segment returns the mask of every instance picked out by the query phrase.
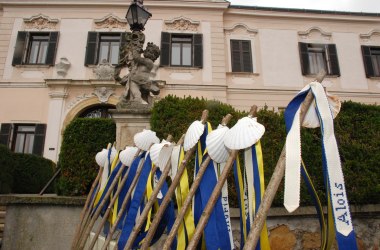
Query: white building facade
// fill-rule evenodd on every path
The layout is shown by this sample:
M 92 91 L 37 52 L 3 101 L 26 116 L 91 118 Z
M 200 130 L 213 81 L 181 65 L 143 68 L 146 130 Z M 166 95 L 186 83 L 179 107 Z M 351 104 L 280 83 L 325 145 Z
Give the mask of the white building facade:
M 283 109 L 291 99 L 305 84 L 309 83 L 322 68 L 328 72 L 323 83 L 330 92 L 348 100 L 377 105 L 380 100 L 380 14 L 277 9 L 254 7 L 231 6 L 225 0 L 166 0 L 154 1 L 143 2 L 152 14 L 145 27 L 146 42 L 152 42 L 161 47 L 161 56 L 156 63 L 159 67 L 155 79 L 165 81 L 160 97 L 168 95 L 203 97 L 228 103 L 240 110 L 246 110 L 254 104 L 276 110 Z M 102 116 L 107 109 L 115 106 L 123 92 L 123 86 L 117 85 L 112 79 L 112 66 L 117 62 L 120 48 L 125 41 L 124 34 L 130 30 L 125 17 L 130 2 L 123 0 L 102 1 L 98 0 L 0 0 L 0 143 L 5 144 L 15 152 L 36 153 L 57 162 L 63 129 L 73 118 L 80 116 Z M 122 75 L 128 74 L 124 69 Z

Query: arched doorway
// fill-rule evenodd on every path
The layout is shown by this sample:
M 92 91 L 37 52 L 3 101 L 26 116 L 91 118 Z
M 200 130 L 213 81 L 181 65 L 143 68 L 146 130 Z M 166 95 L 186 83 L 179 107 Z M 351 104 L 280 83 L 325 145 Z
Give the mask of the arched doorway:
M 111 118 L 111 116 L 109 112 L 107 111 L 110 109 L 115 109 L 115 106 L 111 104 L 96 104 L 98 105 L 94 105 L 87 108 L 80 113 L 79 113 L 78 117 L 83 118 Z

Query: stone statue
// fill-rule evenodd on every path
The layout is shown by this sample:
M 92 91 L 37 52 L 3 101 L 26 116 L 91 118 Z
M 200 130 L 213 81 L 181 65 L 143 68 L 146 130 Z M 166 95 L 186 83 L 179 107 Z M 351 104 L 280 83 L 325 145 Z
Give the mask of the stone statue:
M 157 81 L 152 80 L 156 73 L 158 66 L 154 65 L 154 61 L 160 56 L 160 49 L 152 43 L 148 43 L 144 51 L 143 47 L 145 40 L 145 35 L 139 31 L 135 31 L 131 33 L 127 33 L 126 38 L 126 45 L 122 49 L 119 63 L 115 68 L 115 73 L 114 77 L 116 81 L 125 87 L 125 91 L 117 106 L 118 109 L 125 109 L 131 107 L 137 108 L 145 105 L 152 104 L 151 94 L 156 95 L 160 92 Z M 121 69 L 126 66 L 129 70 L 130 73 L 121 78 L 120 73 Z

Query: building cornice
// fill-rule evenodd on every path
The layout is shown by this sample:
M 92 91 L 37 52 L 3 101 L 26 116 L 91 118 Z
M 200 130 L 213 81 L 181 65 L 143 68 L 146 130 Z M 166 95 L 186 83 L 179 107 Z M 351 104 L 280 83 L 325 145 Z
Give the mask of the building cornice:
M 281 18 L 292 19 L 300 19 L 323 20 L 346 21 L 369 22 L 380 22 L 380 13 L 361 13 L 339 12 L 317 11 L 313 11 L 290 9 L 264 8 L 238 8 L 235 6 L 230 7 L 225 13 L 227 15 L 235 15 L 257 17 Z
M 45 1 L 37 0 L 0 0 L 0 7 L 11 6 L 17 7 L 34 6 L 58 6 L 79 7 L 83 6 L 94 7 L 124 7 L 126 10 L 130 4 L 130 1 L 120 0 L 114 0 L 110 1 L 98 0 L 44 0 Z M 183 0 L 179 1 L 169 0 L 151 0 L 144 2 L 144 6 L 148 8 L 153 7 L 178 8 L 190 7 L 191 8 L 221 9 L 226 9 L 229 7 L 230 3 L 224 0 Z

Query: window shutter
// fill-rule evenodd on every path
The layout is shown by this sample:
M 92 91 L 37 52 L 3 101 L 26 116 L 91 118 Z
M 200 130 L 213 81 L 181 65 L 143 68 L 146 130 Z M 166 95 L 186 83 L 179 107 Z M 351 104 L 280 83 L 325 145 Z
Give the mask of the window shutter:
M 91 65 L 95 65 L 97 62 L 97 49 L 98 45 L 99 33 L 97 32 L 88 32 L 88 36 L 87 43 L 85 59 L 85 66 Z
M 14 66 L 23 64 L 23 60 L 25 52 L 27 42 L 29 33 L 27 32 L 21 31 L 23 32 L 18 32 L 15 49 L 13 57 L 12 65 Z
M 194 67 L 197 67 L 202 68 L 203 66 L 203 53 L 202 34 L 194 34 L 193 37 L 193 49 Z
M 35 137 L 34 136 L 33 154 L 34 154 L 42 156 L 43 154 L 45 139 L 46 128 L 46 124 L 36 124 Z
M 232 72 L 241 72 L 242 70 L 242 64 L 240 58 L 240 41 L 238 40 L 232 40 L 230 41 L 231 49 L 231 58 Z
M 119 55 L 119 59 L 118 63 L 120 62 L 120 58 L 121 60 L 124 56 L 124 52 L 123 49 L 127 42 L 127 37 L 126 39 L 127 32 L 122 32 L 120 35 L 120 46 L 119 51 L 120 51 Z
M 366 76 L 367 78 L 375 76 L 374 75 L 374 70 L 371 58 L 371 54 L 370 47 L 368 46 L 361 46 L 363 58 L 363 60 L 365 68 Z
M 252 60 L 251 45 L 250 41 L 241 41 L 242 53 L 242 61 L 243 67 L 242 71 L 245 72 L 253 72 L 252 69 Z
M 49 43 L 48 47 L 46 60 L 45 64 L 48 65 L 55 65 L 55 59 L 57 48 L 59 33 L 57 32 L 50 32 Z
M 2 144 L 8 146 L 9 146 L 10 137 L 11 137 L 12 128 L 12 124 L 10 123 L 3 123 L 2 125 L 1 123 L 0 136 L 0 144 Z
M 309 61 L 308 48 L 308 44 L 306 43 L 301 43 L 300 41 L 299 45 L 300 59 L 301 65 L 302 75 L 308 75 L 309 73 Z
M 339 62 L 338 61 L 337 52 L 335 44 L 329 44 L 328 47 L 328 51 L 330 60 L 330 64 L 331 72 L 327 72 L 331 75 L 335 75 L 340 76 Z
M 171 34 L 166 32 L 162 32 L 161 35 L 161 49 L 160 62 L 160 66 L 170 66 L 170 48 L 171 38 Z

